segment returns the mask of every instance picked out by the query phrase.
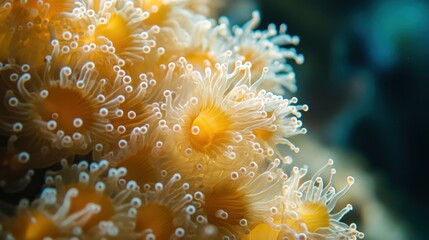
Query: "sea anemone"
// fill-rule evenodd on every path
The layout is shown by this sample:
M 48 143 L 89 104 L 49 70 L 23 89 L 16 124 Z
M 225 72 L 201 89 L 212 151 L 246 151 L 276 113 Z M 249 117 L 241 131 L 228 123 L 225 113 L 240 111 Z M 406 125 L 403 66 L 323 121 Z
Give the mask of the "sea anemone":
M 234 72 L 228 73 L 226 64 L 216 64 L 216 71 L 207 70 L 205 76 L 201 76 L 198 72 L 192 70 L 192 65 L 187 63 L 182 58 L 183 64 L 182 68 L 186 68 L 184 75 L 185 81 L 191 83 L 185 92 L 186 96 L 180 96 L 181 92 L 165 91 L 166 101 L 166 110 L 165 119 L 172 130 L 173 136 L 176 140 L 179 151 L 185 156 L 198 161 L 211 161 L 216 165 L 224 165 L 226 159 L 233 160 L 241 153 L 246 154 L 250 148 L 243 139 L 243 135 L 247 129 L 252 129 L 255 122 L 260 118 L 262 106 L 262 102 L 257 99 L 250 99 L 246 101 L 237 102 L 238 96 L 242 90 L 247 90 L 246 79 L 249 78 L 250 69 L 248 65 L 238 64 Z
M 93 62 L 88 62 L 80 68 L 62 67 L 58 73 L 54 72 L 55 66 L 55 59 L 48 58 L 45 72 L 42 76 L 31 69 L 29 65 L 7 64 L 2 65 L 0 70 L 2 88 L 1 95 L 4 107 L 0 115 L 0 133 L 9 137 L 9 143 L 4 165 L 12 170 L 11 174 L 18 173 L 12 169 L 21 169 L 40 168 L 53 165 L 60 158 L 72 157 L 76 154 L 86 155 L 95 147 L 106 147 L 115 142 L 117 147 L 118 139 L 111 133 L 108 116 L 115 114 L 116 108 L 124 97 L 113 92 L 104 92 L 105 81 L 101 80 L 97 77 L 97 70 Z M 55 48 L 59 43 L 54 41 Z M 124 87 L 122 83 L 118 88 Z
M 115 65 L 112 71 L 116 77 L 105 79 L 104 93 L 114 93 L 118 97 L 118 101 L 110 111 L 105 110 L 106 115 L 102 115 L 109 121 L 106 127 L 115 137 L 115 141 L 103 146 L 98 144 L 94 157 L 97 161 L 106 154 L 116 154 L 117 151 L 131 148 L 132 149 L 139 135 L 148 128 L 155 128 L 162 116 L 162 112 L 160 108 L 160 104 L 153 102 L 148 103 L 148 95 L 153 87 L 153 83 L 145 77 L 134 79 L 117 65 Z
M 181 59 L 183 65 L 185 82 L 195 83 L 189 86 L 184 97 L 174 91 L 165 91 L 166 99 L 166 109 L 165 118 L 171 129 L 179 150 L 185 156 L 197 164 L 204 161 L 203 165 L 224 168 L 229 168 L 235 159 L 249 159 L 254 160 L 263 159 L 265 155 L 274 155 L 270 153 L 264 153 L 264 149 L 258 141 L 258 135 L 251 131 L 260 131 L 268 129 L 279 132 L 274 133 L 278 139 L 274 138 L 273 143 L 287 143 L 284 138 L 304 132 L 299 129 L 301 123 L 294 118 L 286 117 L 290 113 L 299 116 L 297 112 L 300 108 L 292 107 L 285 101 L 274 108 L 266 96 L 258 95 L 256 89 L 263 79 L 263 75 L 257 83 L 251 84 L 251 68 L 249 64 L 237 61 L 233 70 L 229 73 L 227 64 L 215 64 L 216 70 L 206 68 L 205 74 L 201 75 L 198 71 L 193 71 L 193 66 L 186 63 L 185 59 Z M 275 116 L 268 116 L 267 111 L 275 112 Z M 276 122 L 286 126 L 277 127 Z M 272 141 L 268 137 L 265 141 Z M 242 161 L 236 161 L 239 165 Z
M 122 239 L 132 237 L 133 217 L 131 213 L 139 206 L 140 200 L 132 196 L 134 189 L 119 185 L 119 179 L 126 173 L 126 169 L 117 169 L 109 168 L 107 161 L 90 164 L 84 161 L 70 166 L 64 158 L 61 162 L 63 167 L 60 171 L 47 173 L 46 182 L 40 197 L 35 200 L 30 204 L 28 200 L 22 200 L 18 207 L 16 214 L 0 224 L 4 235 L 11 239 L 40 239 L 48 237 L 55 239 L 77 237 L 81 239 L 93 239 L 105 237 L 112 239 Z
M 139 128 L 136 128 L 130 142 L 127 146 L 111 152 L 103 156 L 102 158 L 107 160 L 114 166 L 118 168 L 123 167 L 127 169 L 127 175 L 123 177 L 128 181 L 132 180 L 136 182 L 138 186 L 143 187 L 146 183 L 150 186 L 162 180 L 168 175 L 172 173 L 186 173 L 189 177 L 191 169 L 175 159 L 176 157 L 174 154 L 170 153 L 168 148 L 165 148 L 166 143 L 168 143 L 167 134 L 164 134 L 162 129 L 164 125 L 160 124 L 159 126 L 154 126 L 146 125 Z
M 182 48 L 185 47 L 191 37 L 190 33 L 195 23 L 206 19 L 201 15 L 196 14 L 187 8 L 186 3 L 188 1 L 176 0 L 133 0 L 135 6 L 150 14 L 146 22 L 149 27 L 159 27 L 160 31 L 156 38 L 157 45 L 164 47 L 165 53 L 174 54 Z
M 289 157 L 283 154 L 276 145 L 285 145 L 289 146 L 291 150 L 298 154 L 299 148 L 294 145 L 289 139 L 294 136 L 300 134 L 306 134 L 307 130 L 306 128 L 302 128 L 302 122 L 298 120 L 301 116 L 301 111 L 308 111 L 308 105 L 295 105 L 298 100 L 295 96 L 289 100 L 283 98 L 283 96 L 273 94 L 273 93 L 262 90 L 258 92 L 258 97 L 264 100 L 264 110 L 266 114 L 265 118 L 270 119 L 268 123 L 256 129 L 252 130 L 252 132 L 255 136 L 255 142 L 259 143 L 265 154 L 265 157 L 269 159 L 278 158 L 285 160 Z
M 274 216 L 278 213 L 281 208 L 281 194 L 286 175 L 278 167 L 281 161 L 277 160 L 270 163 L 266 170 L 258 170 L 258 167 L 265 168 L 253 162 L 246 167 L 241 167 L 238 171 L 228 172 L 219 171 L 212 173 L 208 173 L 204 178 L 201 190 L 201 194 L 196 193 L 196 199 L 202 199 L 203 205 L 202 212 L 196 218 L 199 223 L 212 225 L 217 228 L 218 239 L 238 239 L 247 234 L 256 226 L 260 224 L 274 224 L 272 221 Z
M 260 78 L 264 68 L 270 69 L 265 75 L 265 80 L 261 87 L 262 88 L 275 93 L 284 93 L 283 87 L 293 92 L 297 90 L 295 83 L 295 75 L 293 69 L 286 59 L 293 59 L 297 64 L 302 64 L 304 60 L 302 54 L 297 54 L 294 48 L 287 49 L 281 46 L 288 45 L 297 45 L 299 42 L 299 37 L 286 34 L 286 25 L 282 24 L 277 32 L 275 25 L 270 25 L 266 31 L 255 30 L 260 22 L 260 15 L 258 11 L 254 11 L 252 15 L 252 19 L 242 27 L 234 26 L 229 34 L 228 41 L 230 43 L 229 48 L 234 51 L 233 59 L 239 59 L 244 62 L 249 61 L 252 65 L 252 81 L 256 81 Z M 220 22 L 229 28 L 230 24 L 227 18 L 221 18 Z
M 143 61 L 156 45 L 154 35 L 159 31 L 159 27 L 148 27 L 146 23 L 149 13 L 135 7 L 132 1 L 119 1 L 118 3 L 110 1 L 102 1 L 97 4 L 93 2 L 83 3 L 77 4 L 80 6 L 73 9 L 69 16 L 62 19 L 64 28 L 55 28 L 57 38 L 60 43 L 60 52 L 67 54 L 65 61 L 77 61 L 83 57 L 87 58 L 95 63 L 98 67 L 104 66 L 108 73 L 115 64 L 122 66 L 126 64 L 133 64 L 134 61 Z
M 191 193 L 188 193 L 189 188 L 189 184 L 185 182 L 179 185 L 181 178 L 180 174 L 175 174 L 167 181 L 155 183 L 152 187 L 148 184 L 145 185 L 140 196 L 141 204 L 137 209 L 135 231 L 140 239 L 188 239 L 195 235 L 197 225 L 193 222 L 192 217 L 196 210 L 196 204 Z
M 226 35 L 226 26 L 221 24 L 215 26 L 213 21 L 204 20 L 206 21 L 202 21 L 196 22 L 190 32 L 191 37 L 185 47 L 180 52 L 174 53 L 177 55 L 170 56 L 170 61 L 183 57 L 186 59 L 188 63 L 193 65 L 193 69 L 198 71 L 202 74 L 204 74 L 205 68 L 208 67 L 215 70 L 215 65 L 216 63 L 225 61 L 225 52 L 229 50 L 229 44 Z
M 353 208 L 350 204 L 337 213 L 333 213 L 337 201 L 347 193 L 354 181 L 352 177 L 347 177 L 347 185 L 337 193 L 333 185 L 333 176 L 335 173 L 335 169 L 331 169 L 331 174 L 329 182 L 324 186 L 323 180 L 319 175 L 334 163 L 331 159 L 329 162 L 313 176 L 310 180 L 300 183 L 301 179 L 306 175 L 307 169 L 294 167 L 291 175 L 285 185 L 284 196 L 284 210 L 282 218 L 282 236 L 293 239 L 350 239 L 363 238 L 364 234 L 356 230 L 356 224 L 353 223 L 348 225 L 340 221 L 343 216 Z

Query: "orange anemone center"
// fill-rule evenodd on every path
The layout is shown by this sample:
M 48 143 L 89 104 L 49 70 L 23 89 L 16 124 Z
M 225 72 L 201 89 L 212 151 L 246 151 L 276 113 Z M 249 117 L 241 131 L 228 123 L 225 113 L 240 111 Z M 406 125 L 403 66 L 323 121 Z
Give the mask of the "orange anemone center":
M 98 224 L 101 221 L 105 221 L 110 219 L 115 213 L 114 205 L 111 199 L 107 196 L 100 192 L 97 192 L 95 189 L 77 184 L 71 184 L 67 186 L 67 189 L 75 188 L 78 190 L 78 194 L 74 199 L 72 197 L 69 211 L 69 215 L 80 211 L 84 211 L 88 204 L 96 204 L 101 208 L 99 212 L 95 213 L 86 221 L 82 227 L 84 231 L 87 231 Z
M 253 228 L 250 233 L 242 238 L 242 240 L 258 240 L 275 239 L 279 239 L 280 230 L 275 229 L 271 226 L 265 223 L 260 223 Z M 281 223 L 281 219 L 277 217 L 274 221 L 275 224 L 279 224 Z
M 174 216 L 172 210 L 166 206 L 158 204 L 151 204 L 147 205 L 143 205 L 138 209 L 137 218 L 135 231 L 140 232 L 147 229 L 151 229 L 153 234 L 156 236 L 156 239 L 166 240 L 170 239 L 170 237 L 174 232 L 175 228 L 173 222 Z
M 130 36 L 132 33 L 131 29 L 128 25 L 128 20 L 118 14 L 112 14 L 110 18 L 106 24 L 99 25 L 96 29 L 95 36 L 103 36 L 111 41 L 116 52 L 119 53 L 124 52 L 126 48 L 130 46 L 132 42 Z
M 231 121 L 225 111 L 217 107 L 212 106 L 214 107 L 204 108 L 193 121 L 191 127 L 191 143 L 193 147 L 200 151 L 207 151 L 213 145 L 217 145 L 225 139 L 230 139 L 226 132 L 230 127 Z
M 325 227 L 330 227 L 330 217 L 327 208 L 323 205 L 319 203 L 311 202 L 305 202 L 297 208 L 296 212 L 297 212 L 299 216 L 299 220 L 292 219 L 288 218 L 286 220 L 286 224 L 292 228 L 298 231 L 303 231 L 299 223 L 306 223 L 307 229 L 311 232 L 315 232 L 318 228 Z
M 95 107 L 92 101 L 84 96 L 78 91 L 68 88 L 54 87 L 48 90 L 48 95 L 45 99 L 41 99 L 37 105 L 37 111 L 44 121 L 48 121 L 53 119 L 56 121 L 58 130 L 63 130 L 65 134 L 70 135 L 76 132 L 81 132 L 81 129 L 86 129 L 93 124 L 93 115 L 95 112 Z M 76 120 L 80 120 L 81 124 L 76 124 Z M 55 119 L 54 115 L 58 115 L 57 119 Z
M 31 211 L 29 212 L 25 212 L 18 215 L 17 219 L 13 220 L 10 227 L 5 230 L 12 232 L 14 239 L 21 240 L 36 240 L 43 239 L 47 237 L 55 238 L 58 231 L 56 223 L 50 219 L 40 212 L 36 211 Z
M 245 219 L 248 213 L 248 208 L 246 207 L 250 205 L 246 199 L 244 194 L 233 187 L 234 186 L 223 184 L 218 184 L 211 192 L 207 193 L 205 198 L 206 200 L 204 208 L 208 218 L 208 222 L 215 225 L 215 226 L 228 228 L 240 226 L 240 220 Z
M 171 9 L 171 5 L 167 2 L 164 1 L 166 0 L 145 0 L 143 6 L 141 6 L 144 11 L 148 11 L 150 14 L 149 18 L 145 20 L 145 24 L 146 23 L 151 26 L 156 25 L 161 26 L 166 19 L 168 19 L 168 13 L 169 13 Z M 156 7 L 158 11 L 153 11 Z

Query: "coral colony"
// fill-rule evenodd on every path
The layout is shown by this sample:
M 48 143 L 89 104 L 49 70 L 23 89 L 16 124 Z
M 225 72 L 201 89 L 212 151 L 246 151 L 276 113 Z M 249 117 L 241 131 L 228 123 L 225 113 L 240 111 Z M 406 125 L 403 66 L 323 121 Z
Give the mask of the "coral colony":
M 334 169 L 332 159 L 313 176 L 306 176 L 307 168 L 294 167 L 289 153 L 300 151 L 289 139 L 295 135 L 307 133 L 299 118 L 309 107 L 298 104 L 296 97 L 285 99 L 296 90 L 295 77 L 289 61 L 301 64 L 304 58 L 293 49 L 300 39 L 286 34 L 286 26 L 270 26 L 265 30 L 256 30 L 260 20 L 256 11 L 244 26 L 232 26 L 225 17 L 215 20 L 206 16 L 215 15 L 213 2 L 201 0 L 0 0 L 0 100 L 0 132 L 2 140 L 0 178 L 1 191 L 7 195 L 26 190 L 34 179 L 34 173 L 46 169 L 44 182 L 35 200 L 21 199 L 17 205 L 0 212 L 0 238 L 5 239 L 348 239 L 364 238 L 354 224 L 347 225 L 340 220 L 352 207 L 336 208 L 337 200 L 345 195 L 354 181 L 352 177 L 342 180 L 344 187 L 337 191 L 333 186 Z

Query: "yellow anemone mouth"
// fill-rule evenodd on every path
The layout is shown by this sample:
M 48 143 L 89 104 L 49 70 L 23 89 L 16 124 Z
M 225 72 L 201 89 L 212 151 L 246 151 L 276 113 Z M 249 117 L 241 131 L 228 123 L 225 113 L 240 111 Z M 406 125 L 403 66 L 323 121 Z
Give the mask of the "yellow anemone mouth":
M 143 184 L 156 182 L 159 178 L 158 173 L 154 167 L 151 160 L 151 150 L 152 150 L 149 146 L 145 146 L 135 154 L 125 159 L 119 163 L 116 167 L 125 167 L 127 170 L 127 174 L 123 177 L 129 181 L 134 180 L 138 185 L 142 186 Z
M 191 127 L 191 141 L 192 147 L 200 151 L 208 151 L 213 145 L 217 145 L 221 143 L 224 139 L 228 139 L 227 130 L 229 130 L 231 123 L 231 121 L 228 116 L 223 109 L 213 106 L 211 107 L 202 109 L 198 115 L 193 121 Z
M 109 20 L 106 24 L 99 25 L 96 29 L 95 36 L 103 36 L 110 40 L 115 48 L 115 52 L 120 53 L 125 51 L 125 49 L 131 45 L 131 41 L 130 37 L 132 33 L 130 28 L 127 23 L 128 23 L 127 19 L 118 14 L 112 14 Z
M 95 189 L 88 187 L 82 186 L 78 184 L 69 184 L 66 189 L 76 188 L 78 191 L 78 195 L 71 199 L 69 212 L 68 214 L 70 215 L 77 212 L 82 211 L 86 208 L 88 204 L 95 204 L 100 207 L 100 211 L 92 215 L 86 222 L 82 227 L 84 231 L 87 231 L 98 224 L 101 221 L 105 221 L 110 219 L 115 213 L 114 205 L 113 204 L 112 199 L 105 195 L 101 192 L 97 192 Z
M 19 215 L 16 220 L 12 222 L 12 225 L 10 230 L 14 236 L 18 239 L 22 239 L 35 240 L 42 239 L 48 236 L 52 238 L 56 237 L 58 231 L 57 226 L 53 221 L 40 212 L 36 211 L 32 211 L 30 212 L 26 212 Z
M 54 87 L 47 90 L 47 96 L 36 103 L 36 111 L 44 121 L 56 120 L 56 129 L 63 130 L 65 134 L 70 135 L 76 132 L 82 132 L 82 129 L 88 129 L 94 122 L 93 116 L 96 108 L 91 100 L 82 95 L 80 92 L 67 88 Z
M 174 217 L 172 210 L 166 206 L 158 204 L 151 204 L 147 205 L 143 205 L 138 209 L 135 231 L 140 232 L 147 229 L 151 229 L 153 234 L 155 235 L 157 239 L 165 240 L 170 239 L 170 237 L 174 232 L 175 228 L 173 223 Z
M 261 139 L 265 141 L 270 141 L 272 138 L 274 134 L 274 132 L 272 131 L 270 131 L 262 129 L 255 129 L 254 131 L 253 129 L 253 134 L 259 139 Z
M 327 208 L 323 205 L 319 203 L 311 202 L 305 202 L 297 208 L 296 212 L 297 212 L 299 216 L 299 220 L 292 219 L 288 218 L 286 220 L 286 224 L 290 227 L 300 232 L 304 230 L 302 228 L 299 223 L 305 223 L 309 232 L 315 232 L 319 228 L 326 227 L 330 227 L 330 217 Z
M 258 240 L 275 239 L 279 239 L 280 231 L 275 229 L 271 226 L 268 224 L 264 223 L 260 223 L 253 228 L 250 233 L 242 238 L 242 240 Z M 281 223 L 281 219 L 277 217 L 274 221 L 275 224 L 279 224 Z

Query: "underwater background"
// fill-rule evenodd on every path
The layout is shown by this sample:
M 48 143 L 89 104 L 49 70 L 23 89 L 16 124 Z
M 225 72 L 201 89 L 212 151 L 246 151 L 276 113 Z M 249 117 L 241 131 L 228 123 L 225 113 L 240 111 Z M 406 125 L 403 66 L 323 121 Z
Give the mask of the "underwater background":
M 427 204 L 427 152 L 429 128 L 429 99 L 427 94 L 429 87 L 429 1 L 410 0 L 294 1 L 273 0 L 258 2 L 264 24 L 286 22 L 290 33 L 300 36 L 301 41 L 296 50 L 305 55 L 305 64 L 295 67 L 299 99 L 310 106 L 310 110 L 302 116 L 309 133 L 305 136 L 299 136 L 301 153 L 318 156 L 319 160 L 325 158 L 317 154 L 328 151 L 327 155 L 343 165 L 342 171 L 347 171 L 356 178 L 357 183 L 370 184 L 361 188 L 371 188 L 373 199 L 379 201 L 377 206 L 368 211 L 369 216 L 365 216 L 365 205 L 372 205 L 362 200 L 356 200 L 354 213 L 357 219 L 378 218 L 373 223 L 372 230 L 361 228 L 365 233 L 365 239 L 424 239 L 427 234 L 427 218 L 429 211 Z M 307 144 L 309 138 L 314 138 L 318 146 Z M 360 195 L 358 186 L 351 191 Z M 296 157 L 298 163 L 303 156 Z M 354 174 L 353 170 L 361 173 Z M 340 155 L 341 159 L 334 155 Z

